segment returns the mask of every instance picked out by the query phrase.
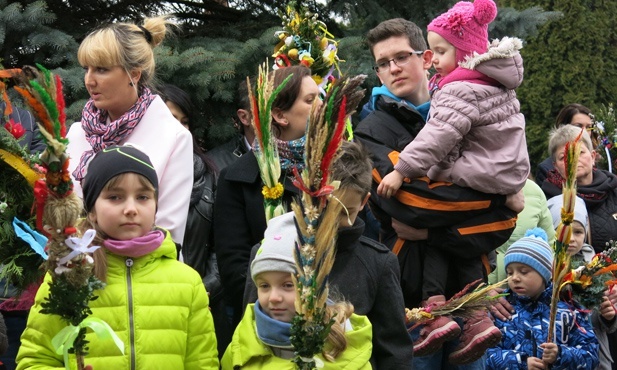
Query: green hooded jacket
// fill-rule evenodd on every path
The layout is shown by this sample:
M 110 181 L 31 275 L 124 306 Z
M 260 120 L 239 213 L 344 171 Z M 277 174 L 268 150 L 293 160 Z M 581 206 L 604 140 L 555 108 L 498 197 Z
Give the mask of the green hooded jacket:
M 86 336 L 90 353 L 85 357 L 85 363 L 93 366 L 94 370 L 109 369 L 119 370 L 186 369 L 218 369 L 217 345 L 207 293 L 198 273 L 188 266 L 176 260 L 176 247 L 168 231 L 162 245 L 150 254 L 137 258 L 129 258 L 107 253 L 107 287 L 94 293 L 99 298 L 90 302 L 93 317 L 101 318 L 110 326 L 124 343 L 124 355 L 111 340 L 101 341 L 90 329 Z M 57 354 L 51 343 L 52 338 L 68 325 L 59 316 L 40 313 L 42 302 L 49 293 L 50 274 L 48 274 L 38 292 L 29 316 L 27 326 L 21 338 L 22 344 L 17 355 L 18 369 L 65 369 L 62 354 Z

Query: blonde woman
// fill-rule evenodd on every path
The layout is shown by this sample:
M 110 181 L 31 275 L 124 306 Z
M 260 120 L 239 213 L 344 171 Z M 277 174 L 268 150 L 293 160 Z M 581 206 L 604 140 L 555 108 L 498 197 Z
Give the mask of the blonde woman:
M 166 17 L 145 18 L 142 25 L 127 23 L 112 23 L 92 31 L 81 44 L 78 51 L 78 59 L 85 71 L 84 82 L 90 97 L 83 110 L 81 122 L 72 125 L 68 134 L 69 141 L 68 152 L 72 159 L 69 168 L 75 181 L 75 192 L 82 197 L 81 183 L 87 172 L 89 162 L 97 152 L 111 145 L 131 144 L 139 148 L 149 156 L 158 175 L 159 184 L 158 205 L 156 224 L 170 231 L 173 240 L 179 245 L 183 241 L 193 179 L 192 140 L 190 133 L 175 119 L 161 98 L 151 92 L 150 87 L 153 83 L 155 64 L 153 49 L 162 42 L 172 25 Z

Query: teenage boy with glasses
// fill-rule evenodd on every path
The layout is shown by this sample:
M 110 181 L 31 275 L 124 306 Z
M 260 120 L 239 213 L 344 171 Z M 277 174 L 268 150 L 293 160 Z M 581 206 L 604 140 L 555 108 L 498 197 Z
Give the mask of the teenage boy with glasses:
M 423 262 L 426 248 L 437 245 L 442 250 L 447 250 L 453 258 L 463 255 L 467 258 L 474 255 L 483 261 L 486 269 L 479 277 L 485 279 L 490 269 L 486 253 L 505 242 L 513 231 L 516 219 L 505 205 L 506 199 L 504 195 L 486 194 L 449 183 L 431 182 L 426 178 L 415 179 L 404 183 L 396 195 L 388 199 L 377 196 L 377 187 L 383 177 L 392 171 L 400 153 L 415 137 L 426 122 L 430 105 L 430 95 L 428 85 L 428 73 L 433 55 L 432 51 L 428 49 L 421 30 L 414 23 L 398 18 L 382 22 L 368 33 L 367 41 L 375 61 L 375 69 L 382 85 L 373 89 L 371 98 L 368 104 L 371 111 L 359 124 L 354 134 L 369 150 L 374 163 L 372 195 L 370 199 L 371 209 L 381 223 L 382 228 L 381 241 L 390 247 L 398 257 L 401 268 L 401 282 L 406 308 L 421 306 L 423 279 Z M 414 360 L 418 367 L 439 368 L 448 361 L 448 354 L 453 348 L 444 345 L 444 349 L 430 358 L 423 357 L 421 361 L 430 361 L 430 365 Z M 448 297 L 462 289 L 458 282 L 451 279 L 446 287 Z M 481 360 L 473 364 L 482 365 Z

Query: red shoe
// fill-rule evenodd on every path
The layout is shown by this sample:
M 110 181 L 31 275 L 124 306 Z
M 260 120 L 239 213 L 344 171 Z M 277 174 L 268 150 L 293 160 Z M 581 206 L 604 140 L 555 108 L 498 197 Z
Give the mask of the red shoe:
M 414 343 L 413 352 L 414 350 L 414 356 L 426 356 L 437 352 L 445 342 L 455 339 L 461 334 L 460 326 L 450 317 L 444 316 L 440 316 L 424 325 L 420 332 L 420 337 Z M 426 305 L 436 307 L 443 305 L 445 302 L 445 296 L 441 295 L 429 297 L 426 302 Z
M 458 365 L 467 364 L 475 361 L 484 355 L 487 349 L 496 345 L 502 340 L 502 333 L 493 323 L 486 312 L 482 311 L 477 313 L 475 316 L 465 322 L 459 344 L 455 350 L 449 356 L 449 362 L 454 365 Z
M 420 336 L 413 346 L 413 354 L 418 357 L 430 355 L 440 350 L 445 342 L 458 338 L 461 333 L 460 326 L 453 320 L 449 317 L 444 316 L 440 316 L 424 325 L 420 332 Z

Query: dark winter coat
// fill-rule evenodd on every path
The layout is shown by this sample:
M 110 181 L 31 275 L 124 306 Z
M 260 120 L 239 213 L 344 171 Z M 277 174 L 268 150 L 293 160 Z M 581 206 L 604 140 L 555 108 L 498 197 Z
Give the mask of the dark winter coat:
M 370 202 L 371 209 L 382 225 L 382 241 L 391 249 L 402 244 L 398 255 L 401 272 L 401 281 L 406 307 L 418 307 L 422 297 L 422 267 L 426 245 L 436 246 L 453 256 L 478 257 L 503 244 L 509 237 L 515 226 L 514 213 L 502 206 L 506 198 L 500 195 L 486 194 L 445 182 L 430 182 L 427 177 L 408 182 L 404 182 L 396 197 L 386 199 L 378 196 L 376 189 L 382 178 L 393 170 L 396 157 L 424 126 L 424 120 L 421 114 L 404 102 L 382 95 L 375 102 L 375 109 L 354 130 L 355 136 L 370 152 L 373 163 L 373 187 Z M 416 242 L 399 240 L 391 226 L 391 218 L 419 228 L 430 228 L 428 241 Z M 465 224 L 474 217 L 483 214 L 486 218 L 486 223 L 497 221 L 504 226 L 488 232 L 467 232 L 467 227 L 475 226 L 478 220 L 473 220 L 474 224 Z M 454 282 L 452 289 L 456 292 L 462 288 Z M 461 223 L 461 218 L 467 219 Z
M 244 155 L 234 163 L 221 171 L 217 187 L 217 193 L 214 209 L 214 242 L 219 269 L 228 304 L 234 307 L 236 325 L 244 311 L 242 307 L 242 300 L 251 248 L 262 240 L 267 225 L 266 222 L 262 189 L 263 184 L 255 155 L 251 152 Z M 293 196 L 299 194 L 297 189 L 285 175 L 280 179 L 284 186 L 283 202 L 286 207 L 290 204 Z
M 554 166 L 553 161 L 551 157 L 548 157 L 538 164 L 537 171 L 536 169 L 535 181 L 537 184 L 541 186 L 545 180 L 547 176 L 548 172 L 554 169 Z
M 220 299 L 221 285 L 216 264 L 216 256 L 214 251 L 212 229 L 216 179 L 214 173 L 207 167 L 199 156 L 194 153 L 193 157 L 194 167 L 194 179 L 184 240 L 182 244 L 182 253 L 184 262 L 200 273 L 210 297 L 211 305 Z
M 215 167 L 216 174 L 221 172 L 225 168 L 234 163 L 248 151 L 245 142 L 244 135 L 239 135 L 228 141 L 206 152 L 206 158 L 212 162 Z

